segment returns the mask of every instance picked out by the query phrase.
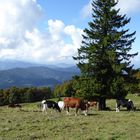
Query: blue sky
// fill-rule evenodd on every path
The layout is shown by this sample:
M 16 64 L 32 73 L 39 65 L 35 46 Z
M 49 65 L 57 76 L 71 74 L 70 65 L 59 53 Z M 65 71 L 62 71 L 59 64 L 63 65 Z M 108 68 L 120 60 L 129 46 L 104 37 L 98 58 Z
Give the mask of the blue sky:
M 20 60 L 38 63 L 50 64 L 65 63 L 74 63 L 72 56 L 76 55 L 77 51 L 81 44 L 82 39 L 81 34 L 83 33 L 83 29 L 88 27 L 88 23 L 91 19 L 91 0 L 30 0 L 0 0 L 0 53 L 0 59 Z M 131 17 L 131 21 L 127 27 L 130 28 L 130 32 L 136 31 L 136 40 L 132 47 L 132 52 L 140 52 L 140 27 L 139 29 L 140 21 L 140 0 L 120 0 L 117 8 L 121 8 L 120 13 L 125 14 L 129 17 Z M 135 65 L 140 67 L 140 54 L 131 61 L 136 64 Z

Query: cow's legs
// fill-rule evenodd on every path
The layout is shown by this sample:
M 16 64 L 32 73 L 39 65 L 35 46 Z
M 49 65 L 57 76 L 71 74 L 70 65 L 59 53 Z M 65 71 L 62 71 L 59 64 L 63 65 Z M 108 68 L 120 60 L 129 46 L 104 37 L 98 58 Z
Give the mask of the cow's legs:
M 67 112 L 67 115 L 70 115 L 69 111 L 69 107 L 65 107 L 67 108 L 66 114 Z
M 87 115 L 87 110 L 84 110 L 83 112 L 86 117 Z
M 119 108 L 116 108 L 116 112 L 119 112 L 120 111 Z
M 77 116 L 79 108 L 77 107 L 76 106 L 76 111 L 75 116 Z
M 46 112 L 47 115 L 47 105 L 45 104 L 43 104 L 42 112 Z
M 120 111 L 120 107 L 116 102 L 116 112 L 119 112 Z
M 135 109 L 134 105 L 132 101 L 130 101 L 131 110 L 135 111 Z

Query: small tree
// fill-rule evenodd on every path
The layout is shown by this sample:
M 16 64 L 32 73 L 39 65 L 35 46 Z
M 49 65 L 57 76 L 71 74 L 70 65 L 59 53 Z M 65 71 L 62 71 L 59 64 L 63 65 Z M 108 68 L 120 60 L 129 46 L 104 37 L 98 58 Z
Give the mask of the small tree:
M 0 106 L 3 105 L 4 105 L 4 96 L 3 91 L 4 90 L 0 89 Z
M 75 92 L 73 88 L 73 82 L 71 79 L 70 81 L 66 81 L 62 84 L 61 85 L 57 85 L 54 89 L 54 96 L 59 98 L 62 97 L 67 97 L 65 96 L 69 97 L 74 96 Z
M 34 92 L 33 88 L 29 88 L 25 93 L 25 102 L 34 102 L 35 101 L 34 96 Z
M 9 94 L 9 103 L 11 104 L 15 103 L 19 103 L 20 101 L 20 94 L 18 92 L 18 88 L 14 87 L 12 87 L 11 89 L 10 87 Z
M 123 28 L 130 22 L 130 18 L 127 18 L 126 15 L 120 15 L 118 10 L 114 9 L 117 4 L 116 0 L 93 0 L 92 5 L 92 20 L 89 24 L 89 29 L 86 28 L 84 31 L 83 39 L 81 48 L 78 51 L 78 56 L 74 57 L 75 60 L 78 61 L 78 66 L 81 71 L 81 78 L 79 78 L 80 88 L 81 91 L 89 92 L 91 97 L 93 96 L 97 96 L 99 101 L 99 110 L 102 110 L 106 108 L 106 98 L 124 98 L 127 94 L 130 89 L 129 86 L 134 80 L 133 74 L 135 73 L 131 64 L 130 66 L 131 60 L 137 53 L 131 54 L 128 52 L 131 50 L 132 44 L 136 38 L 134 36 L 136 32 L 128 33 L 129 29 Z M 87 80 L 87 84 L 86 86 L 85 80 Z

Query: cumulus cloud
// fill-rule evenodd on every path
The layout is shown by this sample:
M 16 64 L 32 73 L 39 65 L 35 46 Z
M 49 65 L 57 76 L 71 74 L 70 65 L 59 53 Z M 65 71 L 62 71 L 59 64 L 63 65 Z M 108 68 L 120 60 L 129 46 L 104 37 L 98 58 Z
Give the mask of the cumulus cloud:
M 0 1 L 0 46 L 1 48 L 12 47 L 17 47 L 19 43 L 24 36 L 24 32 L 27 30 L 32 30 L 33 27 L 36 22 L 40 16 L 41 14 L 41 9 L 34 0 L 3 0 L 5 1 Z
M 34 62 L 43 63 L 58 63 L 68 61 L 72 61 L 72 56 L 77 52 L 77 48 L 80 47 L 82 36 L 81 37 L 82 31 L 82 30 L 78 28 L 77 28 L 73 25 L 66 25 L 60 20 L 49 20 L 46 29 L 45 28 L 43 33 L 36 26 L 36 24 L 42 14 L 42 10 L 40 4 L 39 6 L 36 0 L 5 0 L 0 2 L 0 54 L 0 58 L 3 59 L 14 59 Z M 69 42 L 66 40 L 70 40 Z
M 27 44 L 22 48 L 26 48 L 27 45 L 30 46 L 30 52 L 32 52 L 31 55 L 32 53 L 31 59 L 34 58 L 34 60 L 42 62 L 46 62 L 51 63 L 49 62 L 56 63 L 65 62 L 66 60 L 68 61 L 72 61 L 72 56 L 77 52 L 77 48 L 79 48 L 81 44 L 82 36 L 80 35 L 84 32 L 80 29 L 75 27 L 76 26 L 70 25 L 66 26 L 62 21 L 58 20 L 49 20 L 48 22 L 48 26 L 47 31 L 43 33 L 36 29 L 35 28 L 33 32 L 27 32 L 26 35 L 26 39 L 28 39 L 28 44 Z M 66 39 L 67 37 L 71 39 L 72 40 L 68 43 Z M 28 54 L 28 53 L 29 52 L 25 53 Z M 33 46 L 35 47 L 32 47 Z
M 64 23 L 62 21 L 58 20 L 52 21 L 54 20 L 49 20 L 48 23 L 48 28 L 49 32 L 53 38 L 54 41 L 57 40 L 55 41 L 60 40 L 61 35 L 64 27 Z
M 64 28 L 64 32 L 71 37 L 72 41 L 74 46 L 76 46 L 75 49 L 77 49 L 78 48 L 80 43 L 81 43 L 81 36 L 83 33 L 83 31 L 81 29 L 77 28 L 76 29 L 74 25 L 69 25 L 71 26 L 67 26 Z
M 129 13 L 133 13 L 139 11 L 140 11 L 140 0 L 119 0 L 119 2 L 117 6 L 117 8 L 120 8 L 120 11 L 125 14 Z

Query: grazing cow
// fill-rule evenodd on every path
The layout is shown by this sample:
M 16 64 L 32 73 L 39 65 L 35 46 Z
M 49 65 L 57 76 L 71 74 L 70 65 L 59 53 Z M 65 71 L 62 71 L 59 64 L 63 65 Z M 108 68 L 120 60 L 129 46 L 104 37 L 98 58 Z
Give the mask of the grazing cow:
M 11 108 L 21 108 L 23 107 L 19 104 L 9 104 L 8 107 Z
M 89 108 L 90 107 L 97 107 L 97 101 L 88 101 Z
M 84 111 L 85 116 L 87 116 L 87 112 L 89 105 L 88 107 L 88 103 L 86 103 L 82 100 L 78 98 L 71 97 L 68 97 L 64 98 L 64 103 L 65 107 L 67 110 L 67 114 L 69 114 L 69 108 L 76 108 L 76 114 L 74 115 L 77 115 L 79 109 L 82 109 L 80 110 Z
M 16 107 L 21 108 L 23 107 L 19 104 L 15 104 Z
M 47 110 L 47 108 L 50 108 L 55 109 L 60 112 L 61 112 L 61 110 L 56 102 L 48 100 L 44 100 L 41 102 L 43 107 L 42 110 L 43 112 Z
M 64 110 L 65 104 L 64 106 L 64 101 L 58 101 L 58 105 L 61 110 Z
M 120 110 L 120 106 L 125 107 L 126 107 L 128 111 L 133 110 L 135 110 L 135 108 L 133 103 L 134 102 L 129 99 L 116 99 L 116 112 L 119 112 Z

